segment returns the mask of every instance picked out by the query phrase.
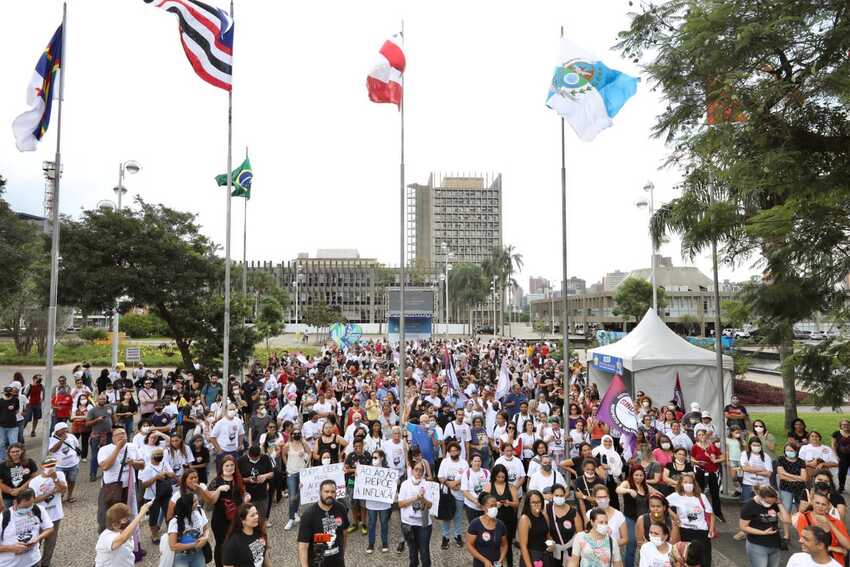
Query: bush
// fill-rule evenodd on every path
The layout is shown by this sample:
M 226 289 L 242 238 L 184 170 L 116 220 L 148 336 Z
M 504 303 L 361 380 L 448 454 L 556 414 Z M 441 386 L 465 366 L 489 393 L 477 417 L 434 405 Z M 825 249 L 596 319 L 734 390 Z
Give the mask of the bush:
M 87 344 L 87 341 L 83 340 L 84 339 L 74 337 L 70 337 L 61 341 L 61 344 L 70 349 L 77 349 Z
M 733 382 L 733 390 L 743 405 L 770 405 L 783 406 L 785 397 L 783 389 L 779 387 L 752 381 L 735 379 Z M 796 394 L 798 404 L 807 402 L 808 394 L 798 391 Z
M 139 338 L 158 337 L 165 336 L 167 332 L 167 327 L 164 321 L 158 317 L 151 314 L 143 315 L 132 313 L 121 316 L 119 323 L 119 327 L 120 331 L 125 332 L 130 338 Z
M 91 342 L 106 339 L 108 336 L 106 329 L 91 327 L 85 327 L 79 331 L 78 335 L 80 339 Z

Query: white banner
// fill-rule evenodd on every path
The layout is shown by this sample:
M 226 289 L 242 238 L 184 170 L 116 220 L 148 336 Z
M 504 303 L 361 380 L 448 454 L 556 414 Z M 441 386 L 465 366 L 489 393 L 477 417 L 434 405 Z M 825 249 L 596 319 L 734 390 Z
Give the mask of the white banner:
M 354 500 L 366 500 L 391 504 L 396 500 L 398 483 L 399 471 L 393 469 L 363 465 L 359 465 L 356 472 L 353 496 Z
M 436 482 L 429 482 L 425 481 L 425 498 L 433 504 L 429 510 L 430 515 L 435 517 L 438 515 L 438 511 L 440 498 L 440 484 Z
M 336 499 L 344 499 L 346 496 L 346 491 L 345 480 L 342 462 L 330 465 L 306 468 L 301 471 L 299 476 L 300 492 L 300 504 L 302 505 L 318 502 L 320 486 L 324 480 L 332 480 L 336 482 L 337 490 Z

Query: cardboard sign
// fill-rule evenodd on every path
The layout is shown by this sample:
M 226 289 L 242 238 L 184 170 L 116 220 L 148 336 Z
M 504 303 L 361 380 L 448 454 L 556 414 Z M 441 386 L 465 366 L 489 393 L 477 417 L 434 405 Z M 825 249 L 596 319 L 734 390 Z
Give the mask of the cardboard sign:
M 323 481 L 328 479 L 336 482 L 337 492 L 336 499 L 344 499 L 346 496 L 346 491 L 345 480 L 342 462 L 328 465 L 306 468 L 301 471 L 299 476 L 300 492 L 300 504 L 302 505 L 318 502 L 319 498 L 320 485 Z
M 393 469 L 363 465 L 359 465 L 356 472 L 353 496 L 354 500 L 366 500 L 391 504 L 395 501 L 397 493 L 399 471 Z
M 436 482 L 425 482 L 425 498 L 433 504 L 429 510 L 430 515 L 435 517 L 438 515 L 438 511 L 440 498 L 440 484 Z

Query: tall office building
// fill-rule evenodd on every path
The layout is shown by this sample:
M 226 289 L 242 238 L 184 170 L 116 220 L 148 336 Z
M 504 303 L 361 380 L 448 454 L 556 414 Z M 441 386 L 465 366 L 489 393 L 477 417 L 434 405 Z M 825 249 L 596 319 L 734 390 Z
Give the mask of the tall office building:
M 551 285 L 548 279 L 541 277 L 529 276 L 529 294 L 535 294 L 544 293 L 544 290 L 550 289 Z
M 420 269 L 438 272 L 445 259 L 443 244 L 453 255 L 450 261 L 480 264 L 491 257 L 494 249 L 502 247 L 502 189 L 501 174 L 476 176 L 472 175 L 457 176 L 431 173 L 427 184 L 410 184 L 407 189 L 407 247 L 408 263 Z

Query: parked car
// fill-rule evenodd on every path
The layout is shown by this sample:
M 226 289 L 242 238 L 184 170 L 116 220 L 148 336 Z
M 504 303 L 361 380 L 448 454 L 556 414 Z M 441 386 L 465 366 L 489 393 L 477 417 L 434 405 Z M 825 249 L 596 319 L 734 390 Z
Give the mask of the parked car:
M 809 340 L 820 341 L 826 339 L 825 334 L 819 331 L 815 331 L 809 334 Z
M 749 331 L 740 329 L 736 329 L 733 335 L 735 339 L 747 339 L 751 338 L 751 335 Z
M 834 339 L 839 338 L 842 336 L 840 331 L 837 329 L 831 329 L 823 332 L 825 338 Z
M 722 329 L 722 333 L 721 333 L 723 337 L 728 337 L 730 338 L 734 336 L 735 329 L 730 328 Z
M 793 332 L 793 338 L 796 340 L 809 340 L 811 332 L 806 330 L 799 330 L 795 329 Z

